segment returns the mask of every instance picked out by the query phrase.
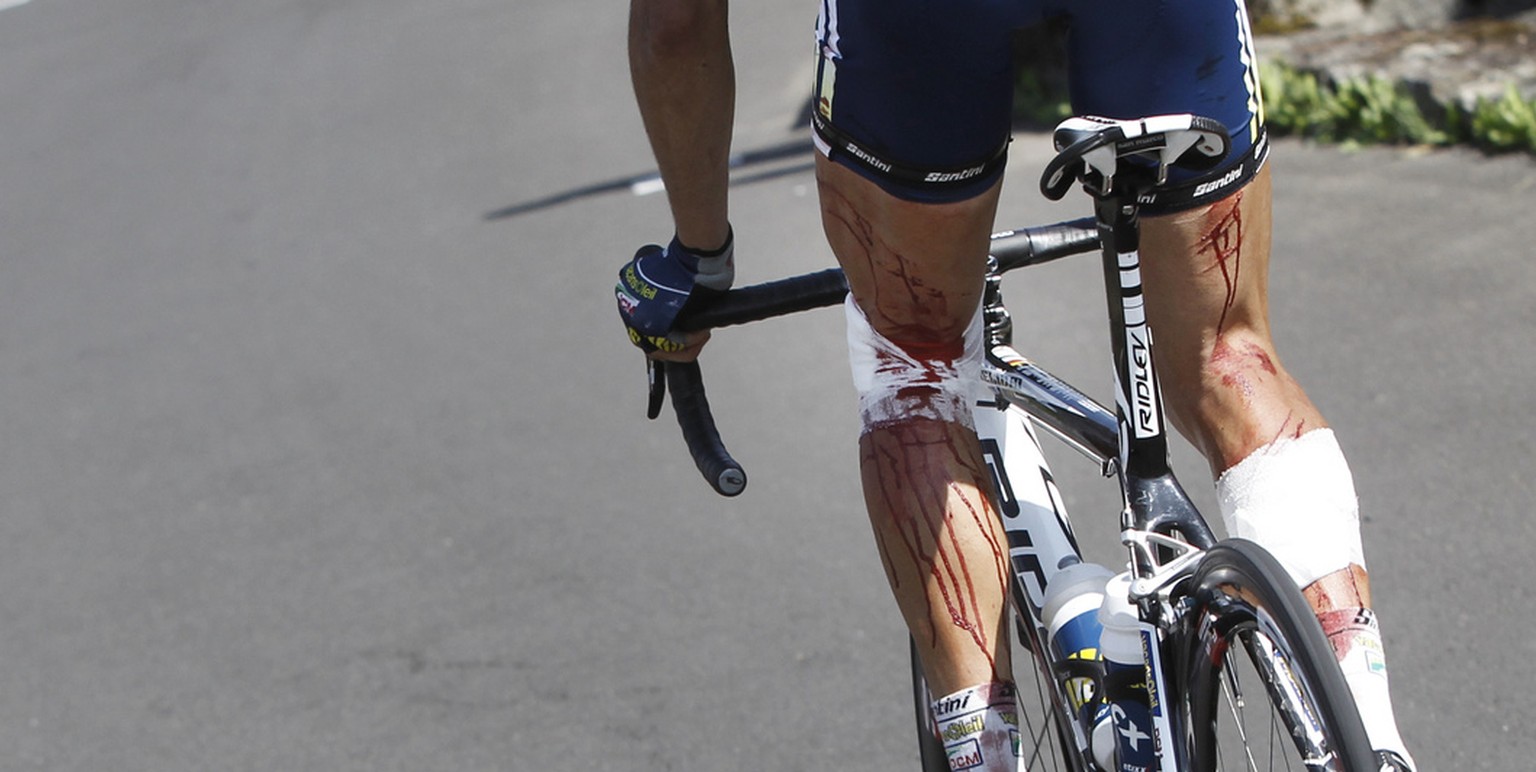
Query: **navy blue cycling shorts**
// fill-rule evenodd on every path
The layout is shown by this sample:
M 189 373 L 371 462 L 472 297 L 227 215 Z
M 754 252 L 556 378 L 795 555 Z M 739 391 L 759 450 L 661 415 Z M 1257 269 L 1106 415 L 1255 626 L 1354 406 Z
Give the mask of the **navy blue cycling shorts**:
M 820 149 L 900 197 L 920 201 L 955 201 L 975 196 L 991 186 L 1002 172 L 1011 129 L 1014 30 L 1060 16 L 1068 21 L 1067 64 L 1074 113 L 1124 119 L 1174 113 L 1192 113 L 1220 120 L 1232 134 L 1232 153 L 1212 178 L 1241 163 L 1252 163 L 1263 147 L 1262 110 L 1252 38 L 1244 0 L 823 0 L 817 31 L 820 48 L 813 117 Z

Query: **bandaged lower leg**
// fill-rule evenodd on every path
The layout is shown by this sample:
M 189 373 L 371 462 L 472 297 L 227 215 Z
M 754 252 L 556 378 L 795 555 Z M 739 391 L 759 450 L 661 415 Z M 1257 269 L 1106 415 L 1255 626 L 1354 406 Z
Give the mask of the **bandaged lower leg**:
M 1258 542 L 1276 557 L 1300 588 L 1341 572 L 1353 576 L 1352 566 L 1358 566 L 1363 577 L 1365 563 L 1361 541 L 1357 499 L 1348 465 L 1331 430 L 1322 428 L 1293 439 L 1281 439 L 1260 448 L 1220 476 L 1216 485 L 1221 512 L 1229 535 Z M 1413 768 L 1397 728 L 1389 695 L 1387 674 L 1380 633 L 1370 608 L 1354 607 L 1318 609 L 1318 617 L 1335 650 L 1375 749 L 1398 753 Z
M 854 384 L 859 394 L 861 415 L 865 431 L 897 421 L 927 419 L 956 423 L 974 429 L 971 389 L 984 357 L 982 341 L 983 329 L 981 307 L 977 308 L 961 340 L 952 344 L 936 344 L 892 341 L 873 329 L 864 313 L 850 294 L 845 304 L 850 355 Z
M 1015 690 L 1011 684 L 992 683 L 973 687 L 936 700 L 932 704 L 939 735 L 945 749 L 951 770 L 975 770 L 979 772 L 1021 772 L 1024 768 L 1021 757 Z

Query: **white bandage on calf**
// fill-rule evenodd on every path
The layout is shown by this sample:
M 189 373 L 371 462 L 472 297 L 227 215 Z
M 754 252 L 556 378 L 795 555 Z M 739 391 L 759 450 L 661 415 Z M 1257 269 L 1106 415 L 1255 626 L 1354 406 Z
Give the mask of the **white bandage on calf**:
M 1221 513 L 1229 535 L 1256 541 L 1275 556 L 1301 588 L 1352 563 L 1365 567 L 1358 515 L 1358 504 L 1350 470 L 1331 430 L 1320 428 L 1293 439 L 1282 439 L 1264 446 L 1221 475 L 1216 484 Z
M 850 293 L 845 303 L 850 357 L 854 384 L 860 398 L 860 409 L 865 431 L 896 421 L 924 418 L 956 423 L 974 428 L 971 393 L 983 360 L 983 328 L 981 307 L 977 309 L 958 348 L 947 352 L 937 345 L 925 352 L 914 346 L 904 348 L 874 330 Z

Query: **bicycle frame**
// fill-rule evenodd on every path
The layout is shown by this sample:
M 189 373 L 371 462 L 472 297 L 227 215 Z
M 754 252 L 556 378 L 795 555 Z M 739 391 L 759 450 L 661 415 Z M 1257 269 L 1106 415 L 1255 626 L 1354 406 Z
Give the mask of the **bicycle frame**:
M 1187 696 L 1188 609 L 1201 601 L 1187 592 L 1207 549 L 1225 553 L 1219 565 L 1231 565 L 1232 546 L 1218 547 L 1213 532 L 1175 477 L 1169 463 L 1167 425 L 1141 287 L 1138 200 L 1163 180 L 1167 166 L 1182 150 L 1219 133 L 1221 143 L 1193 145 L 1212 158 L 1226 154 L 1225 134 L 1218 124 L 1189 116 L 1165 116 L 1140 123 L 1088 120 L 1058 129 L 1058 157 L 1048 166 L 1040 188 L 1053 199 L 1079 181 L 1096 202 L 1094 219 L 995 235 L 984 310 L 987 327 L 987 356 L 974 390 L 974 418 L 982 454 L 994 477 L 996 510 L 1008 545 L 1011 595 L 1022 639 L 1031 649 L 1049 695 L 1067 766 L 1077 772 L 1097 770 L 1085 725 L 1078 717 L 1085 694 L 1073 691 L 1084 668 L 1051 652 L 1042 609 L 1053 576 L 1083 559 L 1070 520 L 1033 427 L 1037 423 L 1098 464 L 1103 475 L 1117 477 L 1122 499 L 1121 540 L 1129 552 L 1129 582 L 1115 596 L 1135 607 L 1144 678 L 1136 689 L 1150 706 L 1150 726 L 1115 722 L 1117 734 L 1154 739 L 1157 770 L 1188 769 L 1190 750 L 1183 741 L 1198 726 L 1172 708 Z M 999 276 L 1010 270 L 1096 249 L 1101 258 L 1116 387 L 1114 412 L 1029 361 L 1011 346 L 1011 322 L 1002 303 Z M 697 363 L 652 365 L 650 417 L 658 412 L 663 388 L 671 393 L 689 449 L 705 478 L 723 495 L 739 494 L 747 478 L 721 444 L 709 414 Z M 836 269 L 731 291 L 728 298 L 678 321 L 682 331 L 710 329 L 840 303 L 849 288 Z M 1163 153 L 1156 167 L 1116 166 L 1116 157 Z M 1285 614 L 1313 620 L 1294 586 Z M 920 668 L 915 668 L 920 717 L 926 706 Z M 1260 549 L 1268 575 L 1283 575 L 1283 569 Z M 942 763 L 942 747 L 936 760 L 931 742 L 924 747 L 924 759 Z M 1318 628 L 1312 638 L 1313 651 L 1327 650 Z M 1327 688 L 1348 694 L 1342 678 L 1336 675 Z
M 1200 549 L 1208 548 L 1216 542 L 1213 534 L 1174 476 L 1168 460 L 1167 422 L 1157 378 L 1151 333 L 1146 320 L 1140 274 L 1138 212 L 1119 195 L 1096 198 L 1096 217 L 1103 239 L 1102 257 L 1114 364 L 1119 390 L 1117 395 L 1120 450 L 1118 467 L 1126 506 L 1122 530 L 1181 536 Z M 1138 550 L 1133 555 L 1139 577 L 1161 562 Z
M 1096 463 L 1103 474 L 1119 477 L 1123 505 L 1121 527 L 1137 580 L 1133 587 L 1148 622 L 1159 620 L 1170 583 L 1190 570 L 1200 551 L 1214 543 L 1214 536 L 1169 469 L 1161 398 L 1157 391 L 1151 341 L 1141 312 L 1135 209 L 1101 202 L 1095 218 L 994 235 L 996 270 L 990 275 L 986 303 L 988 354 L 976 390 L 975 420 L 985 459 L 993 471 L 999 517 L 1006 535 L 1013 574 L 1010 591 L 1021 620 L 1020 631 L 1035 652 L 1045 652 L 1045 627 L 1041 616 L 1045 587 L 1060 568 L 1082 558 L 1071 523 L 1032 425 L 1038 424 Z M 1114 412 L 1027 359 L 1010 345 L 1011 324 L 1000 298 L 1000 276 L 1003 272 L 1097 249 L 1103 262 L 1119 394 Z M 652 365 L 651 418 L 657 415 L 663 385 L 671 394 L 691 453 L 704 476 L 722 495 L 736 495 L 745 484 L 744 472 L 725 451 L 714 429 L 696 363 Z M 840 271 L 835 269 L 732 291 L 729 300 L 684 319 L 680 327 L 687 330 L 716 328 L 839 303 L 848 290 Z M 1037 658 L 1059 717 L 1073 716 L 1069 700 L 1047 656 Z M 1076 719 L 1063 720 L 1082 759 L 1088 758 L 1087 737 Z
M 1163 613 L 1157 594 L 1192 568 L 1202 550 L 1216 543 L 1210 528 L 1175 478 L 1168 461 L 1167 425 L 1153 359 L 1153 346 L 1142 305 L 1135 209 L 1108 198 L 1099 200 L 1095 221 L 1099 234 L 1117 387 L 1117 409 L 1114 413 L 1027 359 L 1011 346 L 1011 322 L 1002 303 L 998 272 L 990 275 L 983 308 L 988 324 L 988 356 L 982 372 L 974 418 L 984 457 L 993 471 L 998 515 L 1006 535 L 1013 572 L 1011 587 L 1015 609 L 1029 623 L 1018 626 L 1034 652 L 1056 713 L 1070 731 L 1080 757 L 1091 758 L 1087 730 L 1076 718 L 1082 695 L 1069 694 L 1046 646 L 1046 621 L 1042 616 L 1045 592 L 1057 572 L 1082 559 L 1069 517 L 1031 424 L 1037 423 L 1119 479 L 1122 498 L 1122 542 L 1127 546 L 1144 619 L 1152 623 Z M 1154 704 L 1168 705 L 1154 631 L 1149 628 L 1149 688 L 1158 690 Z M 1169 715 L 1154 715 L 1164 737 L 1174 736 Z

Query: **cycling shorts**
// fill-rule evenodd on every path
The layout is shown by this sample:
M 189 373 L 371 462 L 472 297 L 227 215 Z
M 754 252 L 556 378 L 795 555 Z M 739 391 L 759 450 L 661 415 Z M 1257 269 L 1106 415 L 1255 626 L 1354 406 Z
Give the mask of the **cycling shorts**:
M 1232 135 L 1232 150 L 1221 169 L 1201 174 L 1200 180 L 1225 180 L 1221 189 L 1235 188 L 1233 169 L 1244 165 L 1243 177 L 1256 171 L 1265 147 L 1256 60 L 1244 0 L 822 0 L 817 32 L 820 50 L 812 115 L 818 147 L 827 155 L 871 179 L 893 195 L 910 200 L 938 202 L 965 200 L 990 188 L 1002 174 L 1012 122 L 1014 30 L 1059 17 L 1068 22 L 1067 65 L 1074 113 L 1124 119 L 1171 113 L 1192 113 L 1220 120 Z M 1174 183 L 1199 184 L 1175 171 Z

